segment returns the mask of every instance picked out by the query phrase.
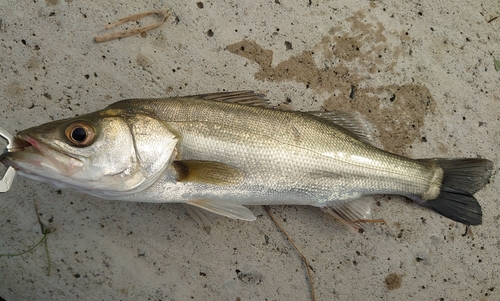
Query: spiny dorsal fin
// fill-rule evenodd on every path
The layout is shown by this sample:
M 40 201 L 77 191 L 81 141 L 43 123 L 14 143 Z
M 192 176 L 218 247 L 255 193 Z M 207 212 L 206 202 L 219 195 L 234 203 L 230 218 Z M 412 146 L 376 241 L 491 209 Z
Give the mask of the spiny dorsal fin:
M 268 101 L 268 100 L 264 94 L 259 94 L 252 91 L 238 91 L 234 92 L 223 92 L 197 95 L 197 97 L 207 100 L 212 100 L 239 104 L 258 107 L 272 108 Z
M 374 128 L 358 113 L 332 112 L 316 111 L 311 112 L 305 112 L 324 121 L 329 122 L 341 127 L 346 130 L 350 133 L 356 138 L 361 141 L 369 144 L 373 144 L 374 139 L 372 133 Z
M 227 202 L 228 201 L 210 200 L 193 200 L 187 202 L 187 204 L 206 210 L 213 213 L 225 216 L 229 218 L 250 221 L 254 221 L 256 218 L 251 211 L 247 208 L 241 205 Z
M 194 182 L 207 184 L 224 185 L 238 184 L 243 180 L 244 172 L 239 169 L 223 163 L 212 161 L 184 160 L 182 161 L 175 161 L 172 163 L 178 175 L 177 181 L 182 182 Z

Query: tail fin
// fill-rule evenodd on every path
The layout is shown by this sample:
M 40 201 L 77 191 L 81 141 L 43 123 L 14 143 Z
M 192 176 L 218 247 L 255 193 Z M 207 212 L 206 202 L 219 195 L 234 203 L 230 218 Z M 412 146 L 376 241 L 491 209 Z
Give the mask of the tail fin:
M 489 182 L 494 163 L 486 159 L 479 159 L 423 159 L 419 161 L 437 165 L 442 168 L 444 175 L 439 194 L 436 199 L 426 201 L 418 200 L 443 215 L 455 221 L 468 225 L 478 225 L 482 223 L 482 208 L 473 195 Z

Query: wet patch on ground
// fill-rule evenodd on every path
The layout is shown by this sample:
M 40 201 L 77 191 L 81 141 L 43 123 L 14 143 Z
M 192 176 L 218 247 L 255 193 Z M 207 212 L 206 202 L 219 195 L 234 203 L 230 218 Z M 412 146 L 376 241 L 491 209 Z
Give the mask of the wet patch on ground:
M 435 101 L 427 87 L 412 82 L 401 84 L 376 85 L 369 83 L 371 79 L 381 73 L 392 73 L 398 77 L 395 67 L 399 58 L 406 50 L 404 44 L 393 45 L 385 35 L 385 29 L 381 22 L 372 17 L 367 17 L 363 11 L 358 11 L 351 17 L 346 19 L 347 28 L 334 27 L 315 46 L 273 66 L 273 51 L 262 47 L 253 41 L 245 40 L 226 46 L 228 51 L 257 63 L 260 68 L 254 75 L 257 80 L 274 82 L 293 81 L 304 84 L 307 89 L 312 89 L 319 94 L 327 93 L 329 96 L 321 106 L 328 111 L 359 112 L 372 124 L 376 127 L 375 133 L 386 150 L 406 156 L 412 143 L 421 138 L 421 129 L 427 116 L 432 116 L 436 111 Z M 397 35 L 403 42 L 406 38 L 406 33 L 402 32 Z M 287 99 L 284 104 L 291 103 Z

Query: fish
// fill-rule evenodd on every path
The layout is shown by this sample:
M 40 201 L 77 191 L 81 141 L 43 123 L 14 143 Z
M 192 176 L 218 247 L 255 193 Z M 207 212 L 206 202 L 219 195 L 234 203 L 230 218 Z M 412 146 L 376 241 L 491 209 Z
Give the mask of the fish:
M 61 188 L 68 188 L 104 199 L 156 203 L 182 203 L 206 233 L 211 229 L 209 212 L 235 219 L 250 221 L 257 219 L 247 205 L 305 205 L 318 207 L 346 224 L 362 227 L 371 217 L 371 199 L 377 195 L 402 195 L 452 220 L 467 225 L 478 225 L 482 223 L 482 209 L 474 194 L 489 182 L 493 168 L 492 161 L 481 158 L 436 158 L 412 159 L 388 152 L 374 146 L 369 125 L 357 114 L 318 111 L 310 112 L 284 111 L 271 106 L 265 95 L 249 91 L 236 91 L 167 98 L 122 100 L 96 112 L 44 124 L 18 132 L 15 138 L 19 147 L 14 151 L 2 154 L 0 160 L 5 166 L 14 168 L 21 176 L 49 183 Z

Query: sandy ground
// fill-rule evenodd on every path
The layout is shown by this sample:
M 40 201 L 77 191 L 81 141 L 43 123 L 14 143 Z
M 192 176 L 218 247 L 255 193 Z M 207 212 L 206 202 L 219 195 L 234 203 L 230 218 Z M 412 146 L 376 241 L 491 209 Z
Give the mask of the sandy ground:
M 500 73 L 494 69 L 494 58 L 500 59 L 500 6 L 499 1 L 290 1 L 286 0 L 250 1 L 82 1 L 40 0 L 36 1 L 2 1 L 0 7 L 0 124 L 12 133 L 45 122 L 97 110 L 120 99 L 138 97 L 160 97 L 237 90 L 253 90 L 267 94 L 274 104 L 286 109 L 359 111 L 373 125 L 379 147 L 411 157 L 486 157 L 499 164 Z M 35 210 L 35 203 L 42 223 L 52 232 L 46 236 L 51 272 L 43 244 L 31 253 L 14 257 L 0 257 L 0 297 L 8 300 L 309 300 L 310 291 L 303 261 L 261 207 L 250 208 L 258 218 L 254 223 L 218 218 L 210 236 L 205 235 L 180 205 L 107 201 L 18 177 L 9 193 L 0 194 L 0 253 L 15 253 L 28 249 L 43 237 Z M 369 225 L 361 235 L 312 207 L 275 206 L 271 209 L 310 262 L 317 300 L 500 300 L 500 217 L 497 167 L 490 183 L 476 195 L 485 211 L 483 225 L 467 228 L 399 197 L 381 197 L 374 217 L 386 219 L 387 225 Z M 93 37 L 108 32 L 102 26 L 128 15 L 168 7 L 172 15 L 164 25 L 143 35 L 97 44 Z M 140 24 L 151 24 L 159 19 L 151 16 Z M 134 22 L 120 29 L 138 27 Z

